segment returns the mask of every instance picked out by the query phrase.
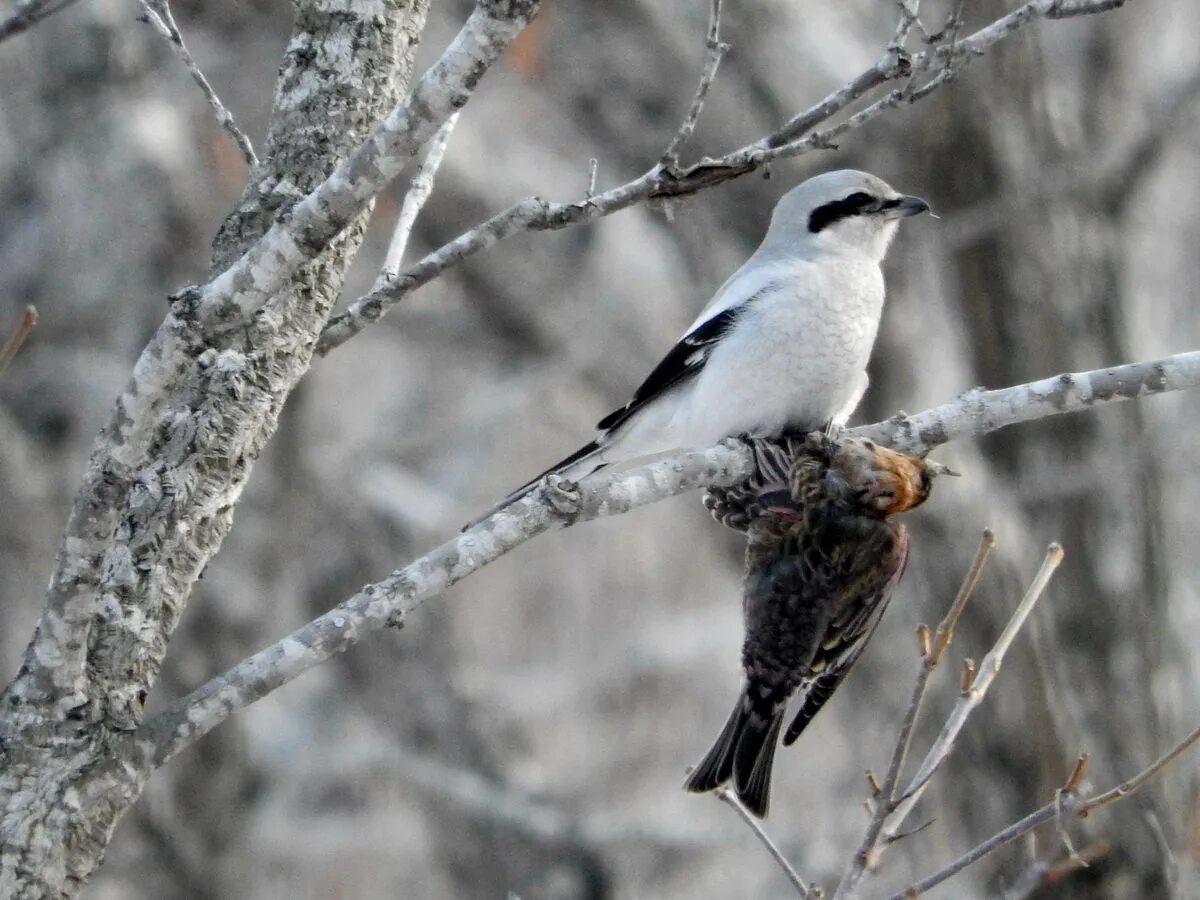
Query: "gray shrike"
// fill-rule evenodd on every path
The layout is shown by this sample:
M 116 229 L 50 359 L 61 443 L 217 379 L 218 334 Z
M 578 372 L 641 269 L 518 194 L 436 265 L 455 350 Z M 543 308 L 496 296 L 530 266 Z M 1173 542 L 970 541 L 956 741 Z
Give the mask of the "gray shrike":
M 880 266 L 901 219 L 930 210 L 921 198 L 901 195 L 879 178 L 857 170 L 840 170 L 811 177 L 785 194 L 775 206 L 767 232 L 759 248 L 720 288 L 690 328 L 634 393 L 632 400 L 599 422 L 600 436 L 508 496 L 487 515 L 529 493 L 547 474 L 577 480 L 608 464 L 673 450 L 706 448 L 729 436 L 775 437 L 843 426 L 867 388 L 866 368 L 880 320 L 885 291 Z

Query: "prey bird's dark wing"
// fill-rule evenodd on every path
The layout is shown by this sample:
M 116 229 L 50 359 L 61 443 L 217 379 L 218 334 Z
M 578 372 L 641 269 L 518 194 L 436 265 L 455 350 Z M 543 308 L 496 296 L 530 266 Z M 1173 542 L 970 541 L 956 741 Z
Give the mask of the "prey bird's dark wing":
M 877 537 L 859 545 L 849 544 L 850 554 L 838 562 L 845 570 L 845 579 L 838 579 L 844 593 L 837 613 L 831 618 L 811 664 L 814 675 L 803 680 L 798 689 L 799 707 L 783 738 L 784 745 L 789 746 L 795 741 L 833 693 L 862 653 L 879 623 L 906 566 L 909 542 L 907 529 L 902 526 L 884 525 Z M 879 547 L 879 541 L 888 541 L 889 547 Z
M 804 437 L 747 439 L 754 461 L 754 473 L 743 481 L 726 488 L 711 487 L 706 490 L 702 502 L 716 521 L 725 526 L 746 533 L 751 522 L 766 514 L 770 507 L 777 504 L 789 505 L 788 477 L 792 465 L 807 446 Z

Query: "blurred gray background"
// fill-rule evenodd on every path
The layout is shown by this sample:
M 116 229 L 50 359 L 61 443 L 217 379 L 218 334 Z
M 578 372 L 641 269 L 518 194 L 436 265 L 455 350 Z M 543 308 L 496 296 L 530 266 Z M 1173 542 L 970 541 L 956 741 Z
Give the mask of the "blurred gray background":
M 1148 0 L 1102 18 L 1041 24 L 1001 44 L 944 90 L 844 138 L 840 149 L 778 165 L 660 212 L 639 208 L 569 231 L 516 238 L 454 270 L 321 362 L 290 400 L 277 437 L 255 471 L 232 535 L 201 583 L 174 642 L 157 701 L 180 694 L 441 541 L 502 494 L 589 438 L 593 422 L 623 400 L 759 239 L 775 198 L 809 173 L 859 166 L 929 200 L 942 217 L 908 222 L 887 263 L 890 297 L 859 422 L 928 407 L 975 385 L 997 386 L 1200 347 L 1194 285 L 1200 282 L 1200 22 L 1189 0 Z M 252 707 L 171 763 L 119 827 L 92 898 L 680 898 L 793 896 L 781 873 L 725 805 L 680 791 L 684 772 L 715 736 L 739 687 L 740 547 L 688 495 L 630 515 L 538 538 L 423 608 L 404 631 L 374 639 Z M 1174 395 L 1023 427 L 938 452 L 963 473 L 908 520 L 914 534 L 910 570 L 868 654 L 798 745 L 778 755 L 770 831 L 803 875 L 830 883 L 846 864 L 866 823 L 864 768 L 882 769 L 917 670 L 912 628 L 941 616 L 986 524 L 998 530 L 1000 549 L 930 697 L 917 741 L 922 750 L 955 698 L 957 657 L 984 655 L 1051 539 L 1063 541 L 1068 559 L 990 696 L 911 823 L 934 822 L 892 850 L 866 896 L 897 890 L 1049 799 L 1083 749 L 1097 788 L 1135 773 L 1200 719 L 1197 566 L 1197 396 Z M 0 672 L 12 673 L 36 618 L 63 523 L 95 432 L 175 287 L 202 275 L 212 234 L 243 186 L 244 166 L 182 69 L 128 0 L 86 0 L 0 49 L 0 333 L 32 302 L 42 323 L 0 384 Z M 704 0 L 549 0 L 545 11 L 465 111 L 409 254 L 424 253 L 527 193 L 575 199 L 596 157 L 601 189 L 637 175 L 660 155 L 686 109 L 703 60 Z M 715 154 L 757 138 L 873 62 L 896 27 L 893 2 L 728 1 L 722 37 L 732 44 L 690 150 Z M 1200 896 L 1188 880 L 1200 854 L 1200 797 L 1193 756 L 1140 796 L 1074 828 L 1076 848 L 1109 845 L 1091 869 L 1030 894 L 1020 887 L 1031 866 L 1066 856 L 1053 830 L 991 856 L 935 896 L 1134 897 Z M 174 6 L 193 53 L 252 138 L 260 143 L 291 10 L 284 2 L 188 3 Z M 357 297 L 374 279 L 399 202 L 396 192 L 383 198 L 347 292 Z M 420 58 L 427 64 L 452 36 L 470 4 L 435 2 Z M 982 0 L 965 5 L 969 25 L 980 25 L 1016 4 Z M 941 23 L 947 4 L 925 3 L 927 22 Z

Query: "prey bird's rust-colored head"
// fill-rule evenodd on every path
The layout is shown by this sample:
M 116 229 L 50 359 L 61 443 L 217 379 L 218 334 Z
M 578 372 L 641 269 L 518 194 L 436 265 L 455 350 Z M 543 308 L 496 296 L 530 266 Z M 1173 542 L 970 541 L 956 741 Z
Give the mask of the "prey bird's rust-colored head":
M 794 502 L 803 506 L 820 497 L 840 495 L 843 500 L 879 514 L 883 517 L 912 510 L 925 502 L 931 492 L 933 477 L 952 472 L 944 465 L 892 450 L 867 439 L 848 437 L 832 440 L 815 432 L 806 439 L 805 451 L 797 459 L 790 472 L 790 488 Z

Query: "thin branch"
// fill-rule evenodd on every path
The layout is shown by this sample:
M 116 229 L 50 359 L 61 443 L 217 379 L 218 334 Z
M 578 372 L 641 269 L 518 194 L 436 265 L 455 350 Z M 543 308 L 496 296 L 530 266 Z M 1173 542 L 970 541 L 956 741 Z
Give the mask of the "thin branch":
M 865 871 L 874 865 L 881 831 L 896 805 L 898 783 L 911 743 L 912 736 L 930 677 L 939 664 L 952 637 L 955 626 L 976 586 L 995 543 L 995 538 L 991 529 L 985 529 L 972 562 L 954 600 L 937 629 L 937 643 L 929 643 L 927 627 L 922 631 L 919 646 L 923 656 L 914 687 L 912 697 L 894 746 L 884 783 L 875 793 L 875 805 L 867 830 L 835 894 L 836 898 L 852 890 Z
M 958 592 L 948 611 L 937 627 L 930 650 L 925 662 L 927 668 L 936 668 L 951 643 L 954 631 L 967 603 L 974 591 L 995 545 L 995 534 L 990 528 L 985 528 L 981 536 L 979 545 Z
M 399 624 L 425 600 L 438 595 L 459 581 L 545 531 L 581 521 L 618 515 L 652 502 L 709 484 L 732 484 L 752 473 L 750 454 L 739 451 L 740 442 L 726 441 L 713 450 L 692 452 L 614 475 L 600 474 L 580 485 L 580 504 L 574 515 L 563 514 L 535 491 L 383 580 L 365 586 L 356 594 L 273 645 L 257 653 L 186 696 L 144 726 L 143 732 L 156 744 L 156 764 L 161 764 L 232 714 L 334 655 L 350 648 L 370 633 Z
M 29 304 L 23 309 L 16 328 L 0 348 L 0 375 L 4 372 L 24 343 L 36 327 L 38 320 L 38 314 L 35 306 Z
M 872 850 L 876 858 L 900 831 L 905 820 L 921 797 L 929 782 L 951 752 L 968 718 L 982 702 L 991 684 L 998 674 L 1005 654 L 1039 599 L 1062 559 L 1062 548 L 1057 544 L 1051 544 L 1040 569 L 992 648 L 980 663 L 971 690 L 960 697 L 942 729 L 909 784 L 886 817 L 879 834 L 881 840 Z M 865 869 L 855 865 L 839 885 L 837 897 L 851 896 Z
M 1036 811 L 994 835 L 937 872 L 899 892 L 892 894 L 887 900 L 910 900 L 938 885 L 997 849 L 1057 817 L 1059 813 L 1059 805 L 1057 801 L 1052 801 Z
M 417 606 L 525 542 L 550 529 L 622 513 L 706 485 L 731 485 L 753 472 L 753 453 L 748 446 L 732 438 L 706 450 L 684 452 L 643 467 L 614 474 L 601 473 L 580 483 L 578 509 L 564 513 L 535 490 L 425 556 L 371 585 L 295 632 L 216 677 L 146 724 L 144 733 L 155 745 L 159 765 L 228 717 L 373 632 L 399 622 Z M 1146 395 L 1200 385 L 1199 351 L 1157 361 L 1070 375 L 991 392 L 969 392 L 957 400 L 915 416 L 900 415 L 883 423 L 849 431 L 910 452 L 924 452 L 949 440 L 983 434 L 1014 423 L 1066 413 Z M 980 665 L 980 679 L 987 685 L 988 659 Z
M 1064 792 L 1036 811 L 994 835 L 948 865 L 904 890 L 891 895 L 887 900 L 903 900 L 922 894 L 948 879 L 996 849 L 1065 813 L 1075 818 L 1083 818 L 1093 811 L 1130 796 L 1200 741 L 1200 727 L 1198 727 L 1152 765 L 1132 778 L 1106 792 L 1085 800 L 1075 795 Z
M 755 171 L 773 161 L 834 147 L 834 139 L 869 123 L 883 113 L 902 104 L 918 102 L 949 81 L 960 68 L 1021 28 L 1058 10 L 1062 0 L 1032 0 L 965 38 L 955 38 L 914 55 L 891 43 L 876 62 L 815 105 L 789 120 L 775 131 L 718 158 L 705 158 L 682 171 L 662 160 L 636 179 L 597 195 L 566 203 L 553 203 L 537 197 L 526 198 L 434 252 L 381 290 L 375 290 L 350 304 L 344 312 L 330 320 L 316 350 L 322 355 L 345 342 L 424 284 L 452 266 L 512 235 L 529 231 L 556 230 L 590 222 L 648 200 L 690 195 Z M 845 120 L 822 131 L 813 130 L 886 83 L 911 78 L 914 73 L 932 69 L 939 64 L 940 70 L 922 86 L 890 91 Z M 1112 0 L 1079 0 L 1071 16 L 1112 9 Z
M 678 164 L 679 153 L 693 134 L 706 99 L 722 59 L 731 47 L 720 40 L 720 23 L 722 8 L 722 0 L 711 0 L 710 14 L 706 37 L 707 59 L 691 105 L 688 112 L 675 135 L 672 139 L 660 160 L 660 165 L 666 168 L 675 168 Z
M 1046 14 L 1049 19 L 1064 19 L 1077 16 L 1093 14 L 1118 9 L 1125 5 L 1126 0 L 1057 0 Z
M 381 288 L 398 275 L 403 262 L 403 257 L 416 219 L 432 192 L 436 175 L 441 163 L 452 132 L 460 115 L 456 112 L 445 121 L 428 143 L 425 158 L 415 172 L 411 180 L 409 188 L 404 197 L 382 269 L 373 289 Z
M 25 31 L 52 15 L 61 11 L 74 4 L 78 0 L 26 0 L 26 2 L 20 3 L 16 11 L 6 19 L 0 22 L 0 42 Z
M 250 140 L 236 123 L 232 114 L 224 105 L 186 47 L 167 0 L 139 0 L 145 12 L 141 20 L 148 23 L 165 39 L 203 93 L 217 121 L 231 137 L 239 149 L 248 167 L 252 169 L 258 165 L 258 160 Z
M 937 739 L 903 794 L 899 805 L 886 832 L 893 833 L 898 827 L 906 812 L 916 800 L 929 780 L 952 750 L 955 741 L 970 714 L 979 706 L 999 671 L 1008 649 L 1039 599 L 1062 560 L 1063 551 L 1060 545 L 1052 542 L 1040 569 L 1014 613 L 989 652 L 981 661 L 970 693 L 960 698 Z
M 598 174 L 599 160 L 594 157 L 589 159 L 589 163 L 587 187 L 585 193 L 585 199 L 591 199 L 595 194 Z
M 207 331 L 238 327 L 277 296 L 279 290 L 299 267 L 318 256 L 329 244 L 405 166 L 409 160 L 453 113 L 465 106 L 486 72 L 539 9 L 540 0 L 478 0 L 477 6 L 437 62 L 421 76 L 408 98 L 396 106 L 359 147 L 338 164 L 323 182 L 276 221 L 262 237 L 234 263 L 202 287 L 178 294 L 172 309 L 184 321 L 195 319 Z
M 906 45 L 909 34 L 915 26 L 927 42 L 930 37 L 919 20 L 919 12 L 920 0 L 896 0 L 900 11 L 900 17 L 897 28 L 890 46 L 902 48 Z
M 1079 817 L 1084 817 L 1094 810 L 1125 798 L 1136 792 L 1200 740 L 1200 727 L 1198 727 L 1172 749 L 1166 753 L 1141 773 L 1106 792 L 1089 799 L 1078 812 Z
M 801 898 L 810 897 L 810 891 L 808 886 L 768 835 L 763 827 L 745 808 L 729 788 L 722 788 L 715 791 L 716 798 L 731 806 L 752 831 L 782 869 Z

